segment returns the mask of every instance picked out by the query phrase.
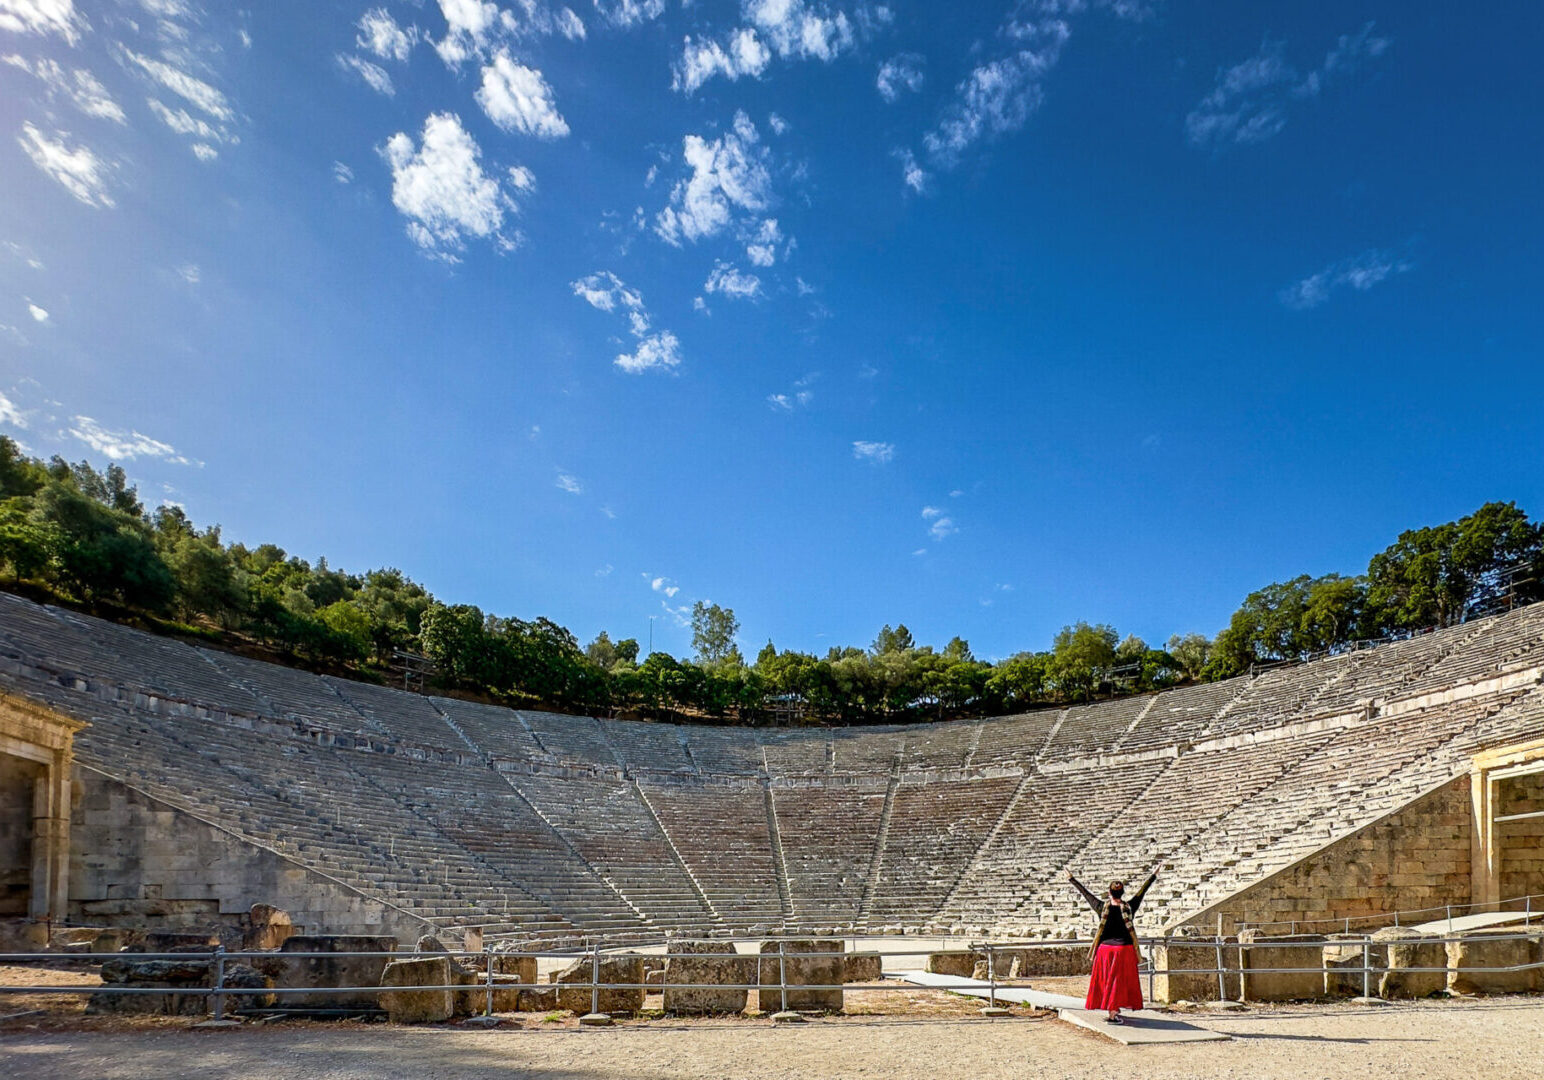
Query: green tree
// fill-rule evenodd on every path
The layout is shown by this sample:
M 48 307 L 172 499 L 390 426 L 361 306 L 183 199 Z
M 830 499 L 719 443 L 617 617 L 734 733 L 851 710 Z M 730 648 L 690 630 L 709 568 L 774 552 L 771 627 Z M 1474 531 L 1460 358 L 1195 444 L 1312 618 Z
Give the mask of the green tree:
M 1114 628 L 1106 624 L 1094 625 L 1081 621 L 1063 627 L 1054 638 L 1051 665 L 1051 676 L 1064 699 L 1071 700 L 1081 696 L 1086 700 L 1099 685 L 1115 661 L 1115 653 L 1118 636 Z
M 734 666 L 743 666 L 743 659 L 734 640 L 740 625 L 732 609 L 722 607 L 715 603 L 709 604 L 699 600 L 694 603 L 691 616 L 692 644 L 700 663 L 707 665 L 728 664 Z
M 1412 629 L 1448 625 L 1461 619 L 1471 609 L 1496 600 L 1504 587 L 1503 574 L 1509 567 L 1520 564 L 1540 565 L 1544 535 L 1514 503 L 1491 502 L 1455 522 L 1402 532 L 1395 543 L 1371 559 L 1368 570 L 1367 604 L 1371 623 L 1380 630 Z
M 906 652 L 916 647 L 911 632 L 903 623 L 893 628 L 887 623 L 881 630 L 871 646 L 870 651 L 876 656 L 891 653 Z
M 1200 677 L 1209 660 L 1212 646 L 1211 640 L 1202 634 L 1193 632 L 1182 635 L 1177 634 L 1170 637 L 1167 643 L 1166 650 L 1175 660 L 1185 677 L 1195 679 Z

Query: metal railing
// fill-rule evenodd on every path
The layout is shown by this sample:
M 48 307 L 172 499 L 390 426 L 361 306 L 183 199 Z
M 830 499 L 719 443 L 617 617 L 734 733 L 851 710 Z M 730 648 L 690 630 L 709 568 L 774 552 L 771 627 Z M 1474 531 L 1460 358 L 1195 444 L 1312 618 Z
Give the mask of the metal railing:
M 410 952 L 403 951 L 319 952 L 235 951 L 217 947 L 206 951 L 89 953 L 85 952 L 0 953 L 0 965 L 63 964 L 99 965 L 110 960 L 147 961 L 160 960 L 209 965 L 208 984 L 166 987 L 99 984 L 0 986 L 0 995 L 174 995 L 209 998 L 213 1020 L 225 1020 L 231 1000 L 301 996 L 378 995 L 404 992 L 484 993 L 484 1016 L 492 1017 L 498 991 L 531 991 L 553 995 L 589 991 L 591 1013 L 599 1014 L 602 992 L 693 990 L 776 992 L 784 1014 L 790 1011 L 790 994 L 802 991 L 857 992 L 893 989 L 893 979 L 906 977 L 904 971 L 883 974 L 885 958 L 928 957 L 941 952 L 978 954 L 984 962 L 986 979 L 971 981 L 986 996 L 988 1009 L 999 1010 L 999 992 L 1008 988 L 1001 963 L 1004 954 L 1076 947 L 1087 950 L 1091 942 L 1074 938 L 972 942 L 963 950 L 867 948 L 853 952 L 793 948 L 791 944 L 814 938 L 775 939 L 775 952 L 641 952 L 633 948 L 608 948 L 598 939 L 586 950 L 496 949 L 490 944 L 480 951 Z M 1246 992 L 1249 978 L 1266 975 L 1332 975 L 1341 981 L 1360 975 L 1364 999 L 1373 997 L 1374 979 L 1390 972 L 1401 975 L 1444 974 L 1500 975 L 1544 969 L 1544 959 L 1506 965 L 1407 966 L 1376 962 L 1386 945 L 1433 945 L 1544 941 L 1538 930 L 1507 933 L 1488 931 L 1376 941 L 1371 935 L 1345 936 L 1321 943 L 1269 940 L 1239 942 L 1236 937 L 1162 937 L 1143 940 L 1140 972 L 1147 976 L 1149 1000 L 1154 998 L 1158 976 L 1216 977 L 1218 1000 L 1228 1000 L 1230 981 Z M 473 961 L 481 981 L 415 985 L 231 985 L 228 965 L 237 962 L 307 962 L 366 959 L 392 960 L 434 960 L 442 957 L 452 962 Z M 882 979 L 866 983 L 789 981 L 790 961 L 821 960 L 845 965 L 848 956 L 879 956 Z M 1267 966 L 1246 962 L 1256 950 L 1313 948 L 1315 944 L 1342 950 L 1362 950 L 1360 965 Z M 589 978 L 560 982 L 512 981 L 497 970 L 501 963 L 522 959 L 589 960 Z M 708 959 L 756 967 L 756 982 L 679 982 L 668 979 L 670 959 Z M 664 968 L 659 981 L 621 982 L 601 978 L 603 960 L 616 957 L 657 958 Z M 1212 949 L 1216 962 L 1210 967 L 1159 967 L 1157 949 Z M 733 938 L 730 944 L 773 944 L 766 938 Z M 234 1012 L 309 1011 L 247 1007 Z M 368 1005 L 329 1011 L 369 1012 Z M 1018 979 L 1055 977 L 1030 972 Z

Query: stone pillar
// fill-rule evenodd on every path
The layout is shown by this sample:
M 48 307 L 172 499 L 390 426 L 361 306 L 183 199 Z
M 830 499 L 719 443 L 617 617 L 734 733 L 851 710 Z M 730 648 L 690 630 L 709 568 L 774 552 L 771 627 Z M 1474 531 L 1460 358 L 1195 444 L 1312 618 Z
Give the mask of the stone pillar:
M 21 698 L 0 692 L 0 752 L 41 765 L 33 790 L 31 874 L 28 916 L 35 921 L 65 922 L 68 914 L 70 803 L 73 737 L 86 724 Z

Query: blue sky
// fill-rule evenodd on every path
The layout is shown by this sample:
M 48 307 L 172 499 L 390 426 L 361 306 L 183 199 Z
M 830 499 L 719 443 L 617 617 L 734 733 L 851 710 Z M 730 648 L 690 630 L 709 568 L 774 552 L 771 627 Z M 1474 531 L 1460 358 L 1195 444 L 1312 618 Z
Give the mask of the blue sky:
M 1449 519 L 1498 498 L 1541 513 L 1540 134 L 1536 69 L 1544 28 L 1531 4 L 1489 4 L 1482 14 L 1439 2 L 1191 4 L 1170 0 L 1070 0 L 960 5 L 797 0 L 547 0 L 324 3 L 272 0 L 240 10 L 194 0 L 0 0 L 0 426 L 34 453 L 121 460 L 149 499 L 182 502 L 197 521 L 351 569 L 398 565 L 448 601 L 642 639 L 684 655 L 683 610 L 700 598 L 736 608 L 746 649 L 866 644 L 882 623 L 905 621 L 924 643 L 963 634 L 983 657 L 1044 646 L 1062 623 L 1085 617 L 1160 642 L 1172 632 L 1217 630 L 1247 590 L 1298 573 L 1355 572 L 1402 528 Z

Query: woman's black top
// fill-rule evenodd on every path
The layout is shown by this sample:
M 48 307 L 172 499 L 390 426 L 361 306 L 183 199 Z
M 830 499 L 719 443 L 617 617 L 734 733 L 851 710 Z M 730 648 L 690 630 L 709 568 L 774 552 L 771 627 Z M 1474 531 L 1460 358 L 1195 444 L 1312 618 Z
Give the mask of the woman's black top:
M 1127 921 L 1134 922 L 1138 909 L 1147 890 L 1156 878 L 1156 870 L 1134 895 L 1123 901 L 1126 911 L 1123 917 L 1122 909 L 1107 898 L 1100 899 L 1075 878 L 1071 881 L 1102 921 L 1094 938 L 1095 944 L 1132 945 L 1136 944 Z

